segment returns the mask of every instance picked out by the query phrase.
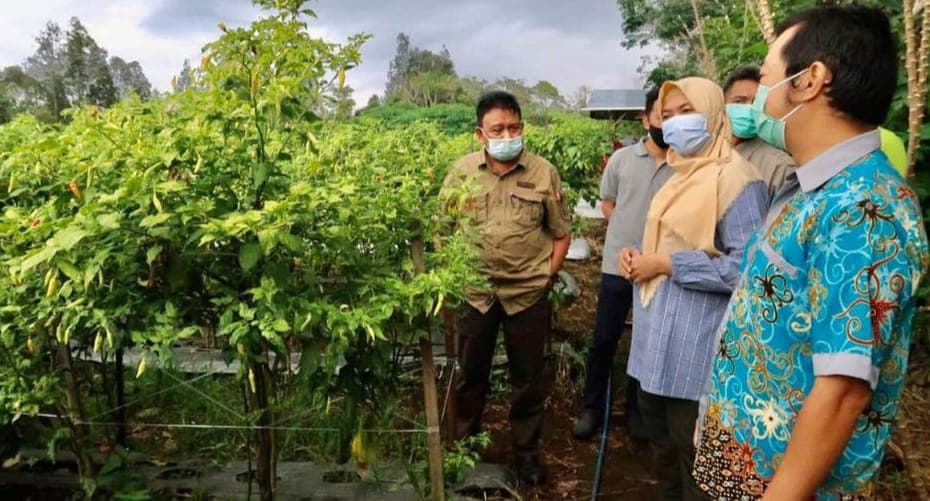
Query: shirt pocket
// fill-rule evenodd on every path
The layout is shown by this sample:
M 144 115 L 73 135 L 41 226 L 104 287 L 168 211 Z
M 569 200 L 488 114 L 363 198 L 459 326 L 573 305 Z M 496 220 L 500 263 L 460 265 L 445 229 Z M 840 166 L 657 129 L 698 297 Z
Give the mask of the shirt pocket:
M 517 191 L 510 195 L 511 206 L 513 209 L 513 220 L 518 226 L 526 228 L 536 228 L 541 227 L 544 213 L 543 202 L 543 195 L 535 192 L 523 191 Z
M 798 274 L 798 268 L 790 263 L 780 254 L 772 246 L 767 238 L 760 238 L 758 242 L 758 251 L 762 252 L 769 262 L 792 279 L 796 279 Z
M 489 192 L 483 192 L 468 199 L 466 203 L 466 209 L 468 214 L 476 223 L 481 224 L 485 223 L 488 219 L 488 204 Z

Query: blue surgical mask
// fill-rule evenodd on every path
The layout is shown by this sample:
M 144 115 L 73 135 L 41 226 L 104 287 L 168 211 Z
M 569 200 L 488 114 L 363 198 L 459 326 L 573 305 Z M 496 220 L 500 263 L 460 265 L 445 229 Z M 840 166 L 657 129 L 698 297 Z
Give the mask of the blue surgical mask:
M 663 121 L 662 130 L 665 142 L 682 156 L 694 156 L 701 152 L 713 139 L 707 129 L 707 119 L 705 115 L 700 113 L 689 113 L 668 118 Z
M 512 160 L 520 154 L 523 148 L 523 136 L 517 136 L 517 137 L 497 139 L 488 138 L 488 146 L 486 150 L 491 157 L 502 162 L 507 162 Z M 484 137 L 487 137 L 486 132 Z
M 775 118 L 770 116 L 765 113 L 765 104 L 770 91 L 809 71 L 805 69 L 793 75 L 792 75 L 770 87 L 760 84 L 753 101 L 752 107 L 756 130 L 758 137 L 765 142 L 782 150 L 787 151 L 785 132 L 787 119 L 802 107 L 803 103 L 798 105 L 781 118 Z
M 754 112 L 750 104 L 734 103 L 726 104 L 726 113 L 729 118 L 733 135 L 738 138 L 745 139 L 750 139 L 756 136 L 756 125 L 754 116 Z

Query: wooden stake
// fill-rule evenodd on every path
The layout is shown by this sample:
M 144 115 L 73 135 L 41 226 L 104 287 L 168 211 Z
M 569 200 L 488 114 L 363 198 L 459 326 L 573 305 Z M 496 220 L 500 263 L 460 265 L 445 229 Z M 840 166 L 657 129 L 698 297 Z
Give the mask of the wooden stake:
M 441 441 L 435 369 L 431 339 L 428 335 L 420 338 L 420 346 L 423 371 L 424 405 L 429 435 L 428 442 L 429 449 L 428 456 L 431 496 L 432 501 L 444 501 L 445 497 L 442 464 L 442 445 Z M 416 275 L 425 273 L 424 246 L 422 239 L 416 238 L 411 241 L 411 255 Z M 427 332 L 428 330 L 429 322 L 427 313 Z

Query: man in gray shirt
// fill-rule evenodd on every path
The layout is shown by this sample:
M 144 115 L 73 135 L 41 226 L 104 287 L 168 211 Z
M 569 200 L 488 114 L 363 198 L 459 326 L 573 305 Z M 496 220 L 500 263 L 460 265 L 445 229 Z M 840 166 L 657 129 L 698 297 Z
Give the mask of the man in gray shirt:
M 760 177 L 768 186 L 771 198 L 784 183 L 787 175 L 794 171 L 796 166 L 791 156 L 756 137 L 755 123 L 750 114 L 750 108 L 759 85 L 760 77 L 759 68 L 752 66 L 746 66 L 738 69 L 729 75 L 723 87 L 727 109 L 732 129 L 732 143 L 739 154 L 755 167 Z
M 611 156 L 604 171 L 600 188 L 603 211 L 608 224 L 603 252 L 602 271 L 595 330 L 586 363 L 586 378 L 583 396 L 583 410 L 573 426 L 573 436 L 582 440 L 590 438 L 602 422 L 608 387 L 608 380 L 617 346 L 632 302 L 632 283 L 619 275 L 618 256 L 621 248 L 640 245 L 651 198 L 674 172 L 665 162 L 667 147 L 662 137 L 660 109 L 653 106 L 658 96 L 658 87 L 646 94 L 645 110 L 641 117 L 643 127 L 650 133 L 640 141 L 617 151 Z M 629 379 L 626 393 L 628 430 L 638 411 L 636 405 L 637 381 Z

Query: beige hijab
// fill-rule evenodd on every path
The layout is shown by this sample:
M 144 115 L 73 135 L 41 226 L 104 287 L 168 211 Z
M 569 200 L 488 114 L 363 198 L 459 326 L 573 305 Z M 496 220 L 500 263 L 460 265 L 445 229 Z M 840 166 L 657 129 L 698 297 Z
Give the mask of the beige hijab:
M 670 254 L 680 251 L 700 250 L 717 257 L 722 252 L 715 247 L 715 226 L 748 182 L 759 179 L 753 167 L 731 147 L 731 127 L 725 113 L 724 95 L 721 88 L 714 82 L 703 78 L 690 77 L 675 81 L 664 82 L 657 103 L 661 110 L 668 92 L 677 88 L 684 94 L 696 112 L 706 114 L 709 131 L 714 139 L 698 156 L 684 157 L 672 149 L 668 151 L 667 162 L 675 172 L 653 198 L 647 215 L 643 239 L 643 254 L 663 253 Z M 661 274 L 640 286 L 640 295 L 643 305 L 647 306 L 660 285 L 667 277 Z

